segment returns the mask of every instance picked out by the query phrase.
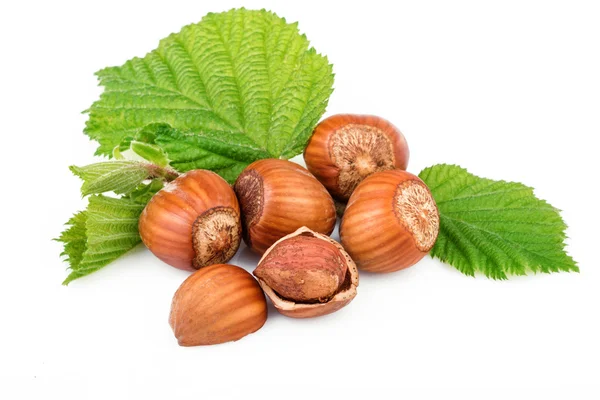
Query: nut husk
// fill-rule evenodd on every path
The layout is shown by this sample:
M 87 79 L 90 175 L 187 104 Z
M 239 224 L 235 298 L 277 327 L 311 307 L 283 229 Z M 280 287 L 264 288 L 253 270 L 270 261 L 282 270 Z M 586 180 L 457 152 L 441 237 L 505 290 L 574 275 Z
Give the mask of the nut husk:
M 259 262 L 257 268 L 254 273 L 261 287 L 279 312 L 287 316 L 295 318 L 309 318 L 333 313 L 351 302 L 356 295 L 359 281 L 357 266 L 340 244 L 328 236 L 313 231 L 306 227 L 302 227 L 294 232 L 278 240 L 267 250 Z M 343 281 L 338 286 L 329 296 L 321 297 L 304 299 L 298 300 L 287 297 L 271 286 L 273 282 L 260 273 L 260 269 L 264 267 L 264 262 L 270 262 L 270 252 L 278 252 L 278 247 L 288 240 L 301 236 L 310 237 L 324 242 L 323 248 L 329 247 L 328 251 L 323 251 L 323 256 L 330 259 L 336 259 L 338 253 L 345 264 Z M 322 274 L 317 273 L 312 277 L 316 279 L 320 277 L 324 279 L 328 288 L 330 288 L 330 280 L 339 273 L 340 268 L 334 267 Z M 298 285 L 313 284 L 314 280 L 307 279 L 303 280 L 297 278 L 302 276 L 303 272 L 283 278 L 289 278 L 292 283 L 287 285 L 300 284 Z M 300 258 L 293 260 L 293 267 L 301 268 L 303 260 L 314 261 L 314 244 L 305 244 L 313 248 L 310 259 L 301 259 L 302 251 L 296 254 Z M 287 290 L 286 295 L 303 292 L 311 293 L 311 290 L 304 290 L 298 287 Z M 279 261 L 285 265 L 287 257 Z M 279 284 L 279 288 L 286 286 Z M 281 270 L 287 270 L 283 266 Z M 275 258 L 279 256 L 275 253 Z

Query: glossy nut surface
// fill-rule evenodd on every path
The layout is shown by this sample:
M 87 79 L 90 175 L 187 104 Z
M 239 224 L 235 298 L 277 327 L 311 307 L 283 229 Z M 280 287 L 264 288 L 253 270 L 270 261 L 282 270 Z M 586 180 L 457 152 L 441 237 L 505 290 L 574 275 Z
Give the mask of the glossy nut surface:
M 338 290 L 343 283 L 347 273 L 346 261 L 340 250 L 329 242 L 308 234 L 301 234 L 287 239 L 278 243 L 260 263 L 254 272 L 255 276 L 265 282 L 282 297 L 298 302 L 327 302 Z
M 349 114 L 339 114 L 327 118 L 318 124 L 313 133 L 304 152 L 304 158 L 308 169 L 327 189 L 335 198 L 343 202 L 347 201 L 355 188 L 363 179 L 375 172 L 399 168 L 403 170 L 407 168 L 409 157 L 409 149 L 405 138 L 398 128 L 385 119 L 376 116 Z
M 254 251 L 261 254 L 280 238 L 295 231 L 300 227 L 305 226 L 317 232 L 329 235 L 333 231 L 336 220 L 336 213 L 333 200 L 325 188 L 304 168 L 297 164 L 286 160 L 272 159 L 266 159 L 257 161 L 249 165 L 238 178 L 234 186 L 242 211 L 243 234 L 245 243 Z
M 314 232 L 303 226 L 293 233 L 282 238 L 267 250 L 259 262 L 257 268 L 254 273 L 265 293 L 271 300 L 277 310 L 284 315 L 295 318 L 307 318 L 330 314 L 342 308 L 351 302 L 357 294 L 357 288 L 359 281 L 358 271 L 356 265 L 341 245 L 328 236 Z M 311 241 L 294 241 L 303 237 L 321 241 L 321 244 L 316 244 Z M 325 297 L 315 298 L 315 293 L 322 293 L 323 289 L 328 293 Z M 317 253 L 321 253 L 323 260 L 317 260 Z M 296 250 L 286 249 L 285 246 L 295 246 Z M 335 281 L 335 289 L 331 288 L 332 281 Z M 341 272 L 345 273 L 343 277 L 338 277 Z M 285 296 L 279 291 L 285 291 Z
M 413 174 L 400 170 L 376 172 L 364 180 L 353 193 L 349 201 L 340 226 L 340 236 L 342 244 L 361 270 L 373 272 L 391 272 L 412 266 L 426 255 L 434 245 L 439 231 L 439 212 L 430 191 L 423 181 Z
M 193 170 L 182 175 L 168 184 L 153 197 L 142 212 L 139 222 L 139 230 L 142 240 L 154 255 L 166 263 L 179 269 L 194 270 L 209 265 L 227 262 L 237 252 L 241 239 L 241 230 L 240 209 L 234 192 L 228 183 L 214 172 L 203 170 Z
M 248 272 L 239 267 L 227 264 L 219 264 L 210 266 L 197 271 L 188 277 L 177 290 L 173 298 L 169 321 L 179 345 L 184 346 L 210 345 L 239 340 L 243 337 L 260 329 L 264 324 L 267 318 L 267 306 L 264 294 L 257 282 Z

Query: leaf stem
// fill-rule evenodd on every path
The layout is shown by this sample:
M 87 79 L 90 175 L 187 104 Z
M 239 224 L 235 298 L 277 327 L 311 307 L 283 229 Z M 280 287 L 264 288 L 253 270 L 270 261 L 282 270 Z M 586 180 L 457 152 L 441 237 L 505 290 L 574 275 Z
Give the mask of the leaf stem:
M 169 182 L 175 179 L 180 176 L 180 173 L 171 167 L 167 166 L 165 167 L 161 167 L 155 164 L 151 163 L 144 163 L 148 171 L 150 178 L 161 178 Z

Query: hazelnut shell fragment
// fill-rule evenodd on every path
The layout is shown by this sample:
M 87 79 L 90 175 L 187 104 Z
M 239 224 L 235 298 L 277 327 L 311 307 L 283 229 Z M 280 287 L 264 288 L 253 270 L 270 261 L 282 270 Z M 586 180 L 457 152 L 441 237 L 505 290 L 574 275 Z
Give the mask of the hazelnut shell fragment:
M 356 295 L 359 281 L 357 266 L 340 244 L 328 236 L 313 231 L 306 227 L 302 227 L 294 232 L 278 240 L 267 250 L 259 262 L 257 268 L 254 273 L 257 277 L 258 281 L 265 293 L 271 300 L 276 309 L 284 315 L 295 318 L 307 318 L 330 314 L 340 309 L 352 301 Z M 263 263 L 269 260 L 271 252 L 278 252 L 277 248 L 289 240 L 301 236 L 315 238 L 324 242 L 324 247 L 330 247 L 324 254 L 328 258 L 337 253 L 341 255 L 345 264 L 345 276 L 336 291 L 326 298 L 304 300 L 296 300 L 286 297 L 271 287 L 268 279 L 261 278 L 261 273 L 256 273 L 263 267 Z M 303 260 L 294 260 L 294 264 L 299 267 Z M 299 287 L 295 292 L 302 292 Z M 294 293 L 293 289 L 286 294 Z M 310 283 L 306 281 L 301 284 Z M 278 255 L 274 253 L 275 258 Z

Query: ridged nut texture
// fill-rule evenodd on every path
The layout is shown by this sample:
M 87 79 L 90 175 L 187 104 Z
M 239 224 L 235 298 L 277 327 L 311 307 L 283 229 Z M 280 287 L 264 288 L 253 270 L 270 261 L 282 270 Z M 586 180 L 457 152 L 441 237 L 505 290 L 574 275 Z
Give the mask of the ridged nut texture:
M 180 269 L 193 270 L 210 265 L 229 261 L 235 255 L 241 240 L 241 230 L 240 209 L 234 192 L 228 183 L 214 172 L 203 170 L 193 170 L 182 175 L 168 184 L 153 197 L 142 212 L 139 223 L 139 230 L 142 240 L 152 253 L 166 263 Z
M 342 244 L 360 269 L 372 272 L 391 272 L 412 266 L 426 255 L 434 245 L 439 231 L 439 213 L 435 202 L 428 188 L 422 180 L 413 174 L 400 170 L 376 172 L 362 181 L 354 191 L 347 205 L 340 227 L 340 236 Z
M 336 213 L 333 200 L 321 183 L 304 168 L 297 164 L 286 160 L 272 159 L 265 159 L 254 162 L 247 167 L 238 178 L 234 186 L 242 211 L 242 217 L 244 241 L 254 251 L 262 254 L 274 243 L 279 239 L 295 231 L 300 227 L 305 226 L 317 232 L 329 235 L 333 231 L 336 220 Z
M 280 239 L 265 252 L 254 272 L 259 283 L 278 311 L 287 316 L 298 318 L 314 317 L 334 312 L 345 306 L 356 296 L 358 283 L 358 272 L 355 264 L 341 245 L 328 236 L 314 232 L 303 226 L 295 232 Z
M 327 189 L 339 201 L 346 202 L 358 184 L 365 178 L 375 172 L 394 169 L 406 170 L 409 158 L 409 149 L 405 138 L 398 128 L 385 119 L 369 115 L 339 114 L 327 118 L 318 124 L 313 133 L 304 152 L 304 158 L 307 168 Z
M 258 330 L 263 326 L 267 318 L 267 306 L 264 294 L 256 280 L 245 270 L 237 266 L 225 264 L 220 264 L 207 267 L 197 271 L 188 277 L 181 285 L 173 297 L 169 321 L 179 345 L 184 346 L 210 345 L 239 340 L 245 336 Z

